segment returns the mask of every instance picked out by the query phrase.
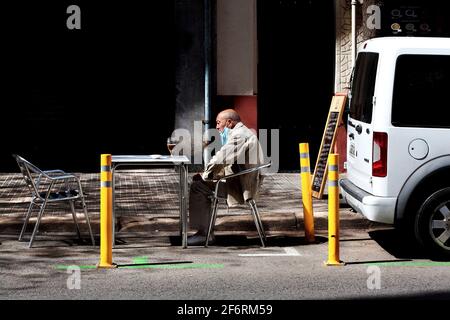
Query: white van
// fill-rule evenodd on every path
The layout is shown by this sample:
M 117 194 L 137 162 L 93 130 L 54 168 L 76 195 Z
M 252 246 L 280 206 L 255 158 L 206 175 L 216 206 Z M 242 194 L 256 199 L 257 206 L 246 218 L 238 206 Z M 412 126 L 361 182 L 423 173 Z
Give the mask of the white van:
M 353 75 L 350 97 L 350 112 L 348 120 L 347 155 L 347 178 L 340 181 L 342 195 L 349 205 L 372 221 L 404 226 L 413 231 L 417 240 L 431 252 L 450 256 L 450 38 L 388 37 L 390 38 L 376 38 L 365 42 L 358 55 Z

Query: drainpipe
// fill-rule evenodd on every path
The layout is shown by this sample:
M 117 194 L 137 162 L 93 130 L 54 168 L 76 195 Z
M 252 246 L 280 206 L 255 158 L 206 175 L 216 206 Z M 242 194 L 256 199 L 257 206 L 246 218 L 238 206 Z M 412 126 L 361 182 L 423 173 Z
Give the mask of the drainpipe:
M 354 67 L 356 58 L 357 34 L 356 36 L 356 8 L 357 0 L 351 0 L 351 6 L 352 10 L 351 15 L 351 24 L 352 22 L 351 29 L 351 39 L 352 37 L 351 44 L 352 66 L 352 68 Z
M 204 132 L 208 132 L 210 127 L 209 125 L 211 109 L 211 0 L 204 0 L 204 67 L 205 65 L 204 74 L 204 118 L 203 122 L 204 126 Z M 207 151 L 207 147 L 203 151 L 203 158 L 205 167 L 209 161 L 211 156 Z M 208 135 L 208 142 L 210 138 Z

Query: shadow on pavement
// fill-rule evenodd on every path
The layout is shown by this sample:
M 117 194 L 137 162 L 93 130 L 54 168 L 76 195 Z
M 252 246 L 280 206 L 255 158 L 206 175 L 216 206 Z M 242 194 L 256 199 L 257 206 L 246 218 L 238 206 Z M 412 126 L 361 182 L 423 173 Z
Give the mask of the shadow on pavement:
M 346 265 L 358 265 L 375 264 L 385 263 L 402 262 L 409 262 L 414 260 L 408 259 L 396 259 L 394 260 L 381 260 L 365 261 L 349 262 L 345 262 Z
M 383 248 L 387 252 L 395 257 L 399 259 L 429 259 L 432 257 L 423 250 L 413 238 L 396 229 L 387 229 L 385 230 L 378 230 L 369 232 L 369 236 Z M 434 257 L 433 260 L 437 260 Z
M 375 301 L 383 301 L 388 300 L 393 303 L 396 303 L 399 308 L 399 303 L 403 303 L 408 300 L 450 300 L 450 292 L 446 291 L 433 291 L 435 292 L 411 293 L 407 294 L 387 295 L 380 297 L 369 297 L 365 296 L 356 298 L 351 298 L 356 301 L 361 300 L 366 301 L 370 300 Z M 407 307 L 405 304 L 405 308 L 411 308 L 410 303 Z M 418 304 L 419 308 L 424 307 L 426 306 Z
M 221 246 L 225 247 L 228 246 L 232 247 L 249 246 L 261 246 L 260 238 L 249 238 L 244 235 L 216 235 L 216 240 L 213 246 Z M 267 236 L 266 246 L 271 247 L 283 247 L 305 245 L 311 245 L 306 241 L 305 237 L 279 236 Z M 181 238 L 176 236 L 170 238 L 170 242 L 172 246 L 181 246 Z M 327 237 L 317 236 L 316 235 L 314 244 L 319 244 L 327 242 Z
M 124 264 L 119 264 L 118 263 L 117 268 L 136 267 L 155 266 L 167 266 L 174 265 L 187 264 L 191 264 L 194 262 L 192 261 L 167 261 L 167 262 L 148 263 L 144 263 Z

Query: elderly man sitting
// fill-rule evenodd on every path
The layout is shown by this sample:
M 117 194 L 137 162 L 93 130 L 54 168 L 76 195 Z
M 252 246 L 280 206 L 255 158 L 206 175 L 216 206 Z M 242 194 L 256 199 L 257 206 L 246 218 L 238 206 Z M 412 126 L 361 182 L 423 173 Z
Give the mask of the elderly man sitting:
M 203 174 L 198 174 L 193 177 L 193 182 L 190 189 L 189 206 L 189 210 L 190 224 L 191 228 L 198 230 L 195 235 L 188 237 L 188 245 L 192 246 L 205 244 L 210 220 L 211 204 L 210 196 L 212 195 L 213 185 L 209 180 L 216 180 L 226 175 L 236 173 L 241 170 L 246 169 L 260 165 L 263 161 L 263 154 L 256 135 L 241 122 L 240 117 L 236 111 L 232 109 L 227 109 L 218 114 L 216 120 L 216 128 L 219 132 L 221 136 L 223 146 L 208 163 Z M 218 191 L 227 194 L 227 202 L 230 207 L 256 197 L 261 180 L 259 171 L 228 180 L 224 189 Z M 214 243 L 215 238 L 212 232 L 209 241 L 210 244 Z

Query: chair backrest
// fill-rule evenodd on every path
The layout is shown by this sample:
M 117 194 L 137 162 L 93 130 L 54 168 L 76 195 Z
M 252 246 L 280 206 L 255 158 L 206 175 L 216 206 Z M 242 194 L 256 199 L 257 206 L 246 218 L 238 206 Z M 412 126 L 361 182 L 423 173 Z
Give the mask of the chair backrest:
M 235 184 L 237 181 L 238 185 L 241 189 L 238 193 L 242 193 L 244 199 L 249 197 L 245 195 L 246 190 L 255 190 L 249 193 L 254 193 L 250 199 L 259 192 L 263 179 L 263 175 L 258 176 L 257 181 L 256 190 L 252 187 L 246 188 L 245 184 L 249 185 L 248 184 L 247 180 L 244 184 L 243 176 L 249 174 L 256 174 L 266 168 L 271 167 L 271 162 L 268 163 L 259 165 L 259 166 L 249 168 L 241 170 L 239 172 L 222 177 L 216 184 L 215 193 L 217 196 L 218 192 L 219 182 L 227 182 L 228 179 L 233 179 L 233 182 L 229 182 Z M 235 177 L 237 180 L 234 180 Z
M 17 162 L 18 165 L 26 183 L 30 190 L 34 195 L 39 195 L 38 188 L 32 174 L 33 173 L 41 175 L 42 171 L 37 167 L 31 163 L 20 156 L 15 154 L 13 156 Z
M 245 174 L 249 174 L 254 173 L 252 174 L 259 173 L 257 176 L 258 181 L 257 188 L 256 192 L 258 193 L 262 185 L 264 179 L 264 175 L 265 169 L 271 166 L 271 162 L 269 162 L 264 164 L 264 163 L 254 167 L 248 169 L 244 169 L 243 172 L 248 172 L 244 174 L 240 176 L 241 183 L 242 183 L 242 179 L 245 175 Z

